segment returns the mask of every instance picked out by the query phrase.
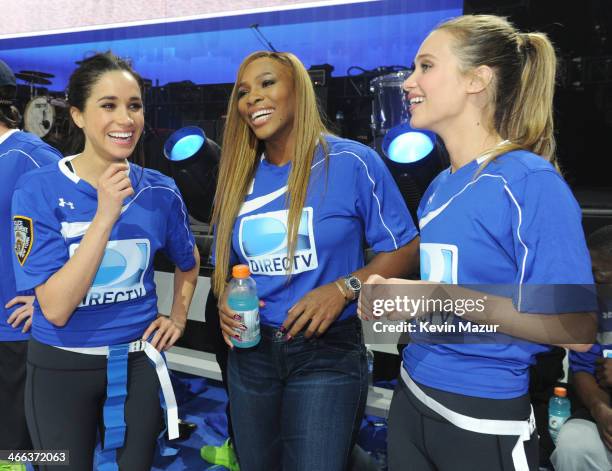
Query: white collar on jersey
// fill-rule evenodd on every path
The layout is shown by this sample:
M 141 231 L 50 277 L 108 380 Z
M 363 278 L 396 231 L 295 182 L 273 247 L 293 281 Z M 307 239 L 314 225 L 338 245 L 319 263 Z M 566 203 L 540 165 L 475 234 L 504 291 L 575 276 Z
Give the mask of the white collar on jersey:
M 80 177 L 76 173 L 76 171 L 71 171 L 69 167 L 68 167 L 66 163 L 71 161 L 80 154 L 75 154 L 77 155 L 73 155 L 65 157 L 58 162 L 59 169 L 64 175 L 75 183 L 77 183 L 80 181 Z M 131 167 L 129 160 L 128 162 L 128 169 L 126 174 L 129 175 Z
M 5 132 L 1 137 L 0 135 L 0 144 L 1 144 L 5 141 L 13 134 L 21 131 L 18 129 L 9 129 L 9 130 Z

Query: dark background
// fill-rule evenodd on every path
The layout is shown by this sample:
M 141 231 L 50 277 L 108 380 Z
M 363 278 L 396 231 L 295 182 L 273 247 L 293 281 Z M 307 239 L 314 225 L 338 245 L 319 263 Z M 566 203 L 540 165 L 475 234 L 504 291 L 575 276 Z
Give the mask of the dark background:
M 521 31 L 539 31 L 547 33 L 555 46 L 560 61 L 554 107 L 557 156 L 565 178 L 585 211 L 585 230 L 589 232 L 604 223 L 612 223 L 612 175 L 610 171 L 612 156 L 608 139 L 612 134 L 612 10 L 612 0 L 584 0 L 578 3 L 546 0 L 465 0 L 465 13 L 487 13 L 507 16 Z M 167 128 L 174 129 L 187 124 L 199 124 L 211 138 L 220 142 L 225 108 L 232 85 L 181 86 L 177 85 L 150 89 L 148 115 L 154 128 Z M 370 80 L 386 70 L 364 73 L 358 71 L 351 77 L 328 77 L 323 86 L 317 86 L 318 96 L 331 128 L 339 134 L 380 148 L 381 136 L 373 136 L 370 128 L 372 105 L 372 97 L 369 91 Z M 438 153 L 425 162 L 408 165 L 399 165 L 387 162 L 413 213 L 420 196 L 433 176 L 446 165 L 443 153 Z

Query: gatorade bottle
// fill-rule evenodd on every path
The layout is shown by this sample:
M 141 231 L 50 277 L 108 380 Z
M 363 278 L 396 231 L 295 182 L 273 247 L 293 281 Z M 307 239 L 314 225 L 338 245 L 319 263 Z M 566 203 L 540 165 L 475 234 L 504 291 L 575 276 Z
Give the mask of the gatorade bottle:
M 549 402 L 549 433 L 554 443 L 556 444 L 558 435 L 562 426 L 571 414 L 571 407 L 569 399 L 567 397 L 567 392 L 566 388 L 560 387 L 554 387 L 554 395 Z
M 232 270 L 232 279 L 229 284 L 228 303 L 230 309 L 240 316 L 239 322 L 247 327 L 247 331 L 240 329 L 236 329 L 236 333 L 239 338 L 233 337 L 230 339 L 234 346 L 242 348 L 252 347 L 258 344 L 260 340 L 259 305 L 259 300 L 257 295 L 255 282 L 250 276 L 250 272 L 247 265 L 235 265 Z

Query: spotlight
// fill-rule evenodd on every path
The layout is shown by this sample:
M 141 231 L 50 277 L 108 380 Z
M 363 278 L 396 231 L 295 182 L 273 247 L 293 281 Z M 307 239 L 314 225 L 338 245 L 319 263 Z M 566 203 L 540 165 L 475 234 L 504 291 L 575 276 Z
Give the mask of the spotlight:
M 220 159 L 221 150 L 218 144 L 206 137 L 204 132 L 201 128 L 194 126 L 189 126 L 180 129 L 171 134 L 164 144 L 163 152 L 165 157 L 169 160 L 171 174 L 180 190 L 190 215 L 201 222 L 209 222 L 217 179 L 218 164 Z
M 382 145 L 382 152 L 392 161 L 398 163 L 414 163 L 428 156 L 434 148 L 435 136 L 430 131 L 416 130 L 412 128 L 405 122 L 390 129 L 384 137 Z
M 191 157 L 200 150 L 206 139 L 205 135 L 202 129 L 196 126 L 189 126 L 180 129 L 173 133 L 167 140 L 164 146 L 164 154 L 167 159 L 173 162 L 177 162 L 185 160 Z

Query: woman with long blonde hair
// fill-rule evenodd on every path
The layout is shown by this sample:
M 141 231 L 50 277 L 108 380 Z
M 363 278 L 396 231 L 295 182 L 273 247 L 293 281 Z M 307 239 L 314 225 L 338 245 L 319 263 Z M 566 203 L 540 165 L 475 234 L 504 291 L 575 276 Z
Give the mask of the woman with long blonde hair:
M 361 282 L 374 273 L 403 276 L 416 268 L 417 233 L 395 184 L 379 156 L 367 146 L 331 135 L 321 121 L 311 80 L 301 61 L 290 53 L 255 52 L 242 62 L 229 104 L 213 218 L 215 234 L 213 289 L 220 300 L 219 311 L 224 338 L 231 349 L 228 368 L 230 406 L 238 456 L 242 470 L 344 470 L 350 453 L 355 430 L 361 419 L 367 394 L 367 373 L 361 326 L 355 314 Z M 227 305 L 225 291 L 231 264 L 247 264 L 257 284 L 258 295 L 265 304 L 260 308 L 261 342 L 252 349 L 233 348 L 230 338 L 243 328 Z M 364 267 L 365 243 L 379 254 Z
M 580 208 L 554 163 L 554 144 L 552 110 L 556 63 L 554 48 L 544 33 L 521 33 L 503 18 L 487 15 L 466 15 L 442 23 L 422 42 L 415 59 L 415 69 L 403 85 L 408 99 L 412 127 L 432 130 L 441 137 L 449 154 L 451 165 L 434 179 L 422 198 L 418 212 L 421 242 L 421 279 L 427 282 L 373 278 L 368 281 L 374 285 L 402 285 L 407 295 L 411 286 L 436 292 L 452 292 L 452 301 L 484 301 L 484 309 L 466 310 L 447 320 L 434 317 L 413 324 L 412 342 L 404 349 L 401 379 L 390 407 L 388 444 L 390 470 L 485 471 L 538 469 L 538 445 L 528 392 L 530 367 L 536 354 L 550 349 L 546 344 L 560 344 L 576 350 L 586 347 L 574 344 L 592 342 L 595 334 L 594 299 L 588 295 L 593 283 L 590 261 L 582 230 Z M 448 332 L 469 332 L 458 337 L 434 337 L 426 328 L 436 321 Z M 484 295 L 468 287 L 442 285 L 478 285 L 486 288 Z

